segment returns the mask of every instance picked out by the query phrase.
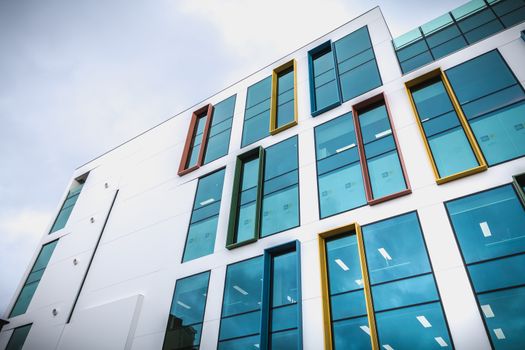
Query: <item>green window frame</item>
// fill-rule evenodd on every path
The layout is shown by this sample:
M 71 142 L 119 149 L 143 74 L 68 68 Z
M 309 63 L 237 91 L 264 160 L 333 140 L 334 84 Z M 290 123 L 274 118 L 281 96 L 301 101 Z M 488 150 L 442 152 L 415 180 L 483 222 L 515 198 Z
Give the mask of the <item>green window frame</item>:
M 199 350 L 201 337 L 209 285 L 210 271 L 206 271 L 198 274 L 182 278 L 176 281 L 169 315 L 162 350 Z
M 299 226 L 300 222 L 299 213 L 298 144 L 298 137 L 294 136 L 266 148 L 258 147 L 238 156 L 235 169 L 226 248 L 231 249 L 256 241 L 260 238 L 278 233 Z M 279 225 L 271 225 L 278 221 Z
M 51 234 L 65 227 L 72 212 L 87 178 L 88 174 L 85 174 L 75 179 L 73 184 L 70 189 L 52 226 L 48 234 Z
M 59 240 L 55 240 L 42 246 L 40 251 L 26 280 L 10 313 L 9 318 L 24 314 L 28 308 L 41 279 L 52 256 L 54 250 Z
M 5 349 L 6 350 L 22 350 L 24 344 L 30 331 L 32 324 L 26 324 L 28 325 L 21 326 L 14 329 L 9 340 Z
M 211 173 L 199 178 L 194 200 L 193 208 L 187 233 L 182 262 L 190 261 L 213 253 L 214 249 L 218 220 L 220 211 L 221 201 L 225 172 L 225 168 L 221 168 Z

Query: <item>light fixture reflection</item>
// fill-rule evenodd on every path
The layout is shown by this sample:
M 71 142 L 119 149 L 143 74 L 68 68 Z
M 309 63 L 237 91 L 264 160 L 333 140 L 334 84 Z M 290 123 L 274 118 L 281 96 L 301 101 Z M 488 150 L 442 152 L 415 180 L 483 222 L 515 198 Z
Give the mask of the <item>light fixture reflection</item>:
M 192 308 L 188 305 L 180 301 L 177 301 L 177 304 L 187 309 L 191 309 Z
M 428 328 L 432 327 L 432 326 L 428 320 L 427 320 L 425 316 L 416 316 L 417 320 L 421 323 L 424 328 Z
M 387 260 L 392 260 L 392 258 L 386 250 L 385 248 L 381 247 L 382 248 L 378 248 L 379 253 Z
M 232 287 L 240 293 L 244 295 L 248 295 L 249 293 L 237 285 L 235 285 Z
M 491 304 L 484 304 L 486 305 L 481 305 L 482 310 L 486 318 L 490 318 L 495 317 L 495 314 L 494 314 L 492 309 L 490 305 Z
M 438 344 L 442 347 L 448 347 L 448 345 L 442 337 L 436 337 L 434 338 Z
M 340 259 L 335 259 L 334 261 L 336 262 L 343 271 L 348 271 L 349 269 L 347 265 Z

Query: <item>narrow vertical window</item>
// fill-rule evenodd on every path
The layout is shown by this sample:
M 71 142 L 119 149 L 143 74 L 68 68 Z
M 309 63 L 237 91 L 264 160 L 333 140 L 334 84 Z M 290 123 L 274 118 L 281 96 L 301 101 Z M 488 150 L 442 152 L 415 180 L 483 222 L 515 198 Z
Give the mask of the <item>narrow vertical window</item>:
M 525 173 L 524 173 L 517 175 L 513 176 L 513 183 L 521 201 L 525 206 Z
M 203 273 L 178 280 L 176 284 L 164 339 L 163 350 L 185 350 L 189 349 L 196 350 L 200 348 L 200 344 L 206 301 L 207 297 L 210 272 L 208 271 Z
M 264 149 L 260 147 L 250 151 L 238 157 L 236 165 L 230 217 L 227 240 L 227 248 L 229 249 L 255 241 L 260 237 L 263 237 L 290 229 L 299 225 L 299 195 L 298 172 L 298 154 L 297 135 L 288 139 Z
M 203 164 L 209 163 L 228 154 L 228 150 L 230 142 L 231 131 L 236 100 L 236 95 L 234 95 L 215 105 L 213 110 L 211 124 L 206 147 L 205 148 L 205 152 Z
M 270 130 L 271 134 L 273 135 L 278 133 L 297 124 L 297 112 L 296 65 L 296 61 L 293 60 L 273 70 L 272 77 L 272 96 L 271 107 Z
M 445 71 L 446 75 L 479 145 L 488 164 L 493 165 L 520 157 L 525 156 L 525 93 L 521 85 L 496 49 Z
M 367 26 L 365 26 L 340 39 L 334 43 L 334 48 L 337 64 L 341 90 L 342 101 L 345 102 L 366 92 L 378 87 L 382 84 Z
M 320 217 L 323 218 L 361 206 L 367 203 L 357 142 L 352 114 L 350 112 L 314 128 L 315 136 L 317 167 L 317 175 Z
M 32 324 L 28 324 L 20 327 L 15 328 L 13 332 L 5 349 L 6 350 L 22 350 L 24 344 L 31 328 Z
M 221 201 L 225 170 L 222 169 L 199 179 L 187 236 L 183 258 L 183 262 L 189 261 L 213 253 L 214 247 Z
M 42 277 L 54 250 L 59 240 L 55 240 L 55 241 L 48 243 L 42 247 L 40 252 L 29 274 L 11 311 L 9 317 L 14 317 L 25 313 L 30 303 L 35 292 Z
M 363 165 L 366 174 L 365 178 L 367 190 L 367 200 L 372 204 L 399 196 L 410 192 L 406 175 L 403 164 L 400 158 L 399 150 L 396 133 L 394 131 L 385 100 L 382 94 L 354 106 L 354 113 L 356 116 L 356 127 Z
M 59 213 L 56 218 L 49 233 L 50 234 L 55 232 L 65 227 L 68 220 L 77 201 L 83 186 L 87 178 L 88 174 L 86 174 L 74 180 L 72 185 L 64 202 L 61 208 Z
M 435 70 L 406 84 L 408 92 L 424 142 L 428 152 L 437 183 L 440 184 L 485 170 L 487 166 L 476 143 L 464 116 L 451 93 L 447 80 L 440 70 Z
M 241 147 L 244 147 L 270 135 L 269 129 L 270 121 L 271 97 L 272 77 L 270 76 L 247 88 L 248 89 L 247 94 L 242 138 Z
M 188 132 L 178 173 L 181 176 L 190 172 L 198 168 L 203 164 L 204 154 L 209 132 L 213 107 L 210 103 L 194 112 L 193 112 Z
M 261 316 L 264 261 L 262 256 L 253 258 L 230 265 L 227 268 L 222 309 L 218 348 L 219 350 L 242 349 L 255 349 L 260 348 Z
M 523 231 L 525 224 L 525 209 L 510 184 L 447 202 L 446 207 L 480 308 L 488 334 L 495 349 L 519 349 L 525 342 L 525 335 L 523 331 L 525 303 L 525 242 Z
M 308 52 L 309 66 L 310 95 L 311 105 L 311 115 L 314 117 L 324 112 L 341 104 L 339 81 L 336 69 L 333 51 L 331 42 L 328 41 L 313 49 Z

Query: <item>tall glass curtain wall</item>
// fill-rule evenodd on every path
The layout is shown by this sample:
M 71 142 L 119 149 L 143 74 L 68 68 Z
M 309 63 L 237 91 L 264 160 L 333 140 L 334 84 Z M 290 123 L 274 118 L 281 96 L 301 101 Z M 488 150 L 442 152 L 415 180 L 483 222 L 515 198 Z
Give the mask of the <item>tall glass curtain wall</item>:
M 362 228 L 366 259 L 371 288 L 373 307 L 380 346 L 385 349 L 438 349 L 452 346 L 448 329 L 416 213 L 410 213 L 368 225 Z M 356 234 L 351 233 L 326 240 L 327 262 L 332 323 L 333 345 L 335 349 L 371 349 L 371 343 L 364 292 L 357 238 Z
M 214 106 L 213 114 L 204 157 L 204 165 L 224 156 L 228 153 L 235 105 L 236 99 L 236 95 L 234 95 L 219 103 Z
M 366 161 L 369 180 L 373 198 L 381 198 L 407 189 L 407 186 L 402 169 L 387 110 L 384 101 L 359 112 L 358 118 Z
M 249 87 L 247 93 L 246 104 L 244 118 L 241 147 L 244 147 L 270 135 L 269 129 L 271 100 L 271 91 L 272 77 L 270 76 Z
M 315 128 L 315 136 L 317 167 L 317 174 L 320 217 L 323 218 L 367 204 L 358 149 L 352 113 L 350 112 L 323 124 Z
M 525 334 L 522 329 L 525 322 L 525 236 L 523 228 L 525 227 L 525 210 L 512 185 L 507 185 L 450 201 L 446 206 L 476 297 L 489 335 L 495 349 L 521 349 L 525 343 Z
M 311 107 L 313 117 L 318 114 L 371 90 L 378 87 L 382 84 L 367 26 L 365 26 L 335 42 L 332 47 L 330 42 L 325 43 L 309 52 L 310 70 Z
M 30 323 L 29 325 L 25 325 L 14 329 L 12 334 L 5 349 L 6 350 L 22 350 L 24 344 L 28 335 L 32 325 Z
M 25 313 L 34 295 L 54 250 L 59 240 L 55 240 L 55 241 L 48 243 L 42 247 L 40 252 L 28 276 L 10 313 L 9 318 L 17 316 Z
M 221 199 L 224 179 L 225 169 L 222 169 L 211 174 L 199 179 L 187 236 L 183 258 L 183 262 L 189 261 L 213 253 L 214 249 L 218 220 L 221 203 Z
M 208 287 L 210 272 L 209 271 L 178 280 L 176 284 L 163 345 L 163 350 L 195 350 L 199 349 L 206 302 L 208 291 Z
M 494 50 L 445 71 L 457 98 L 488 164 L 492 165 L 525 155 L 525 94 L 522 87 L 509 68 L 497 50 Z
M 50 234 L 64 228 L 69 218 L 84 184 L 78 184 L 76 187 L 70 190 L 51 229 Z
M 417 116 L 420 120 L 435 164 L 439 175 L 442 178 L 474 168 L 480 165 L 469 142 L 462 125 L 450 98 L 440 77 L 435 77 L 429 81 L 410 89 L 415 106 L 417 110 Z
M 406 73 L 458 50 L 521 22 L 525 20 L 525 0 L 473 0 L 393 40 L 394 47 L 402 72 Z

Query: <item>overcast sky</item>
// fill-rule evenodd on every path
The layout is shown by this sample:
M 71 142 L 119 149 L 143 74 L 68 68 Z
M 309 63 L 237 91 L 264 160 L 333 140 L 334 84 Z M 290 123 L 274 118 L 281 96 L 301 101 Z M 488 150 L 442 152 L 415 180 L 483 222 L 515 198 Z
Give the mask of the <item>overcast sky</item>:
M 4 314 L 11 299 L 47 225 L 54 219 L 59 201 L 75 168 L 145 130 L 189 107 L 379 4 L 393 35 L 397 36 L 462 4 L 467 0 L 446 0 L 429 2 L 418 0 L 273 0 L 257 1 L 235 0 L 103 0 L 0 0 L 0 317 Z

